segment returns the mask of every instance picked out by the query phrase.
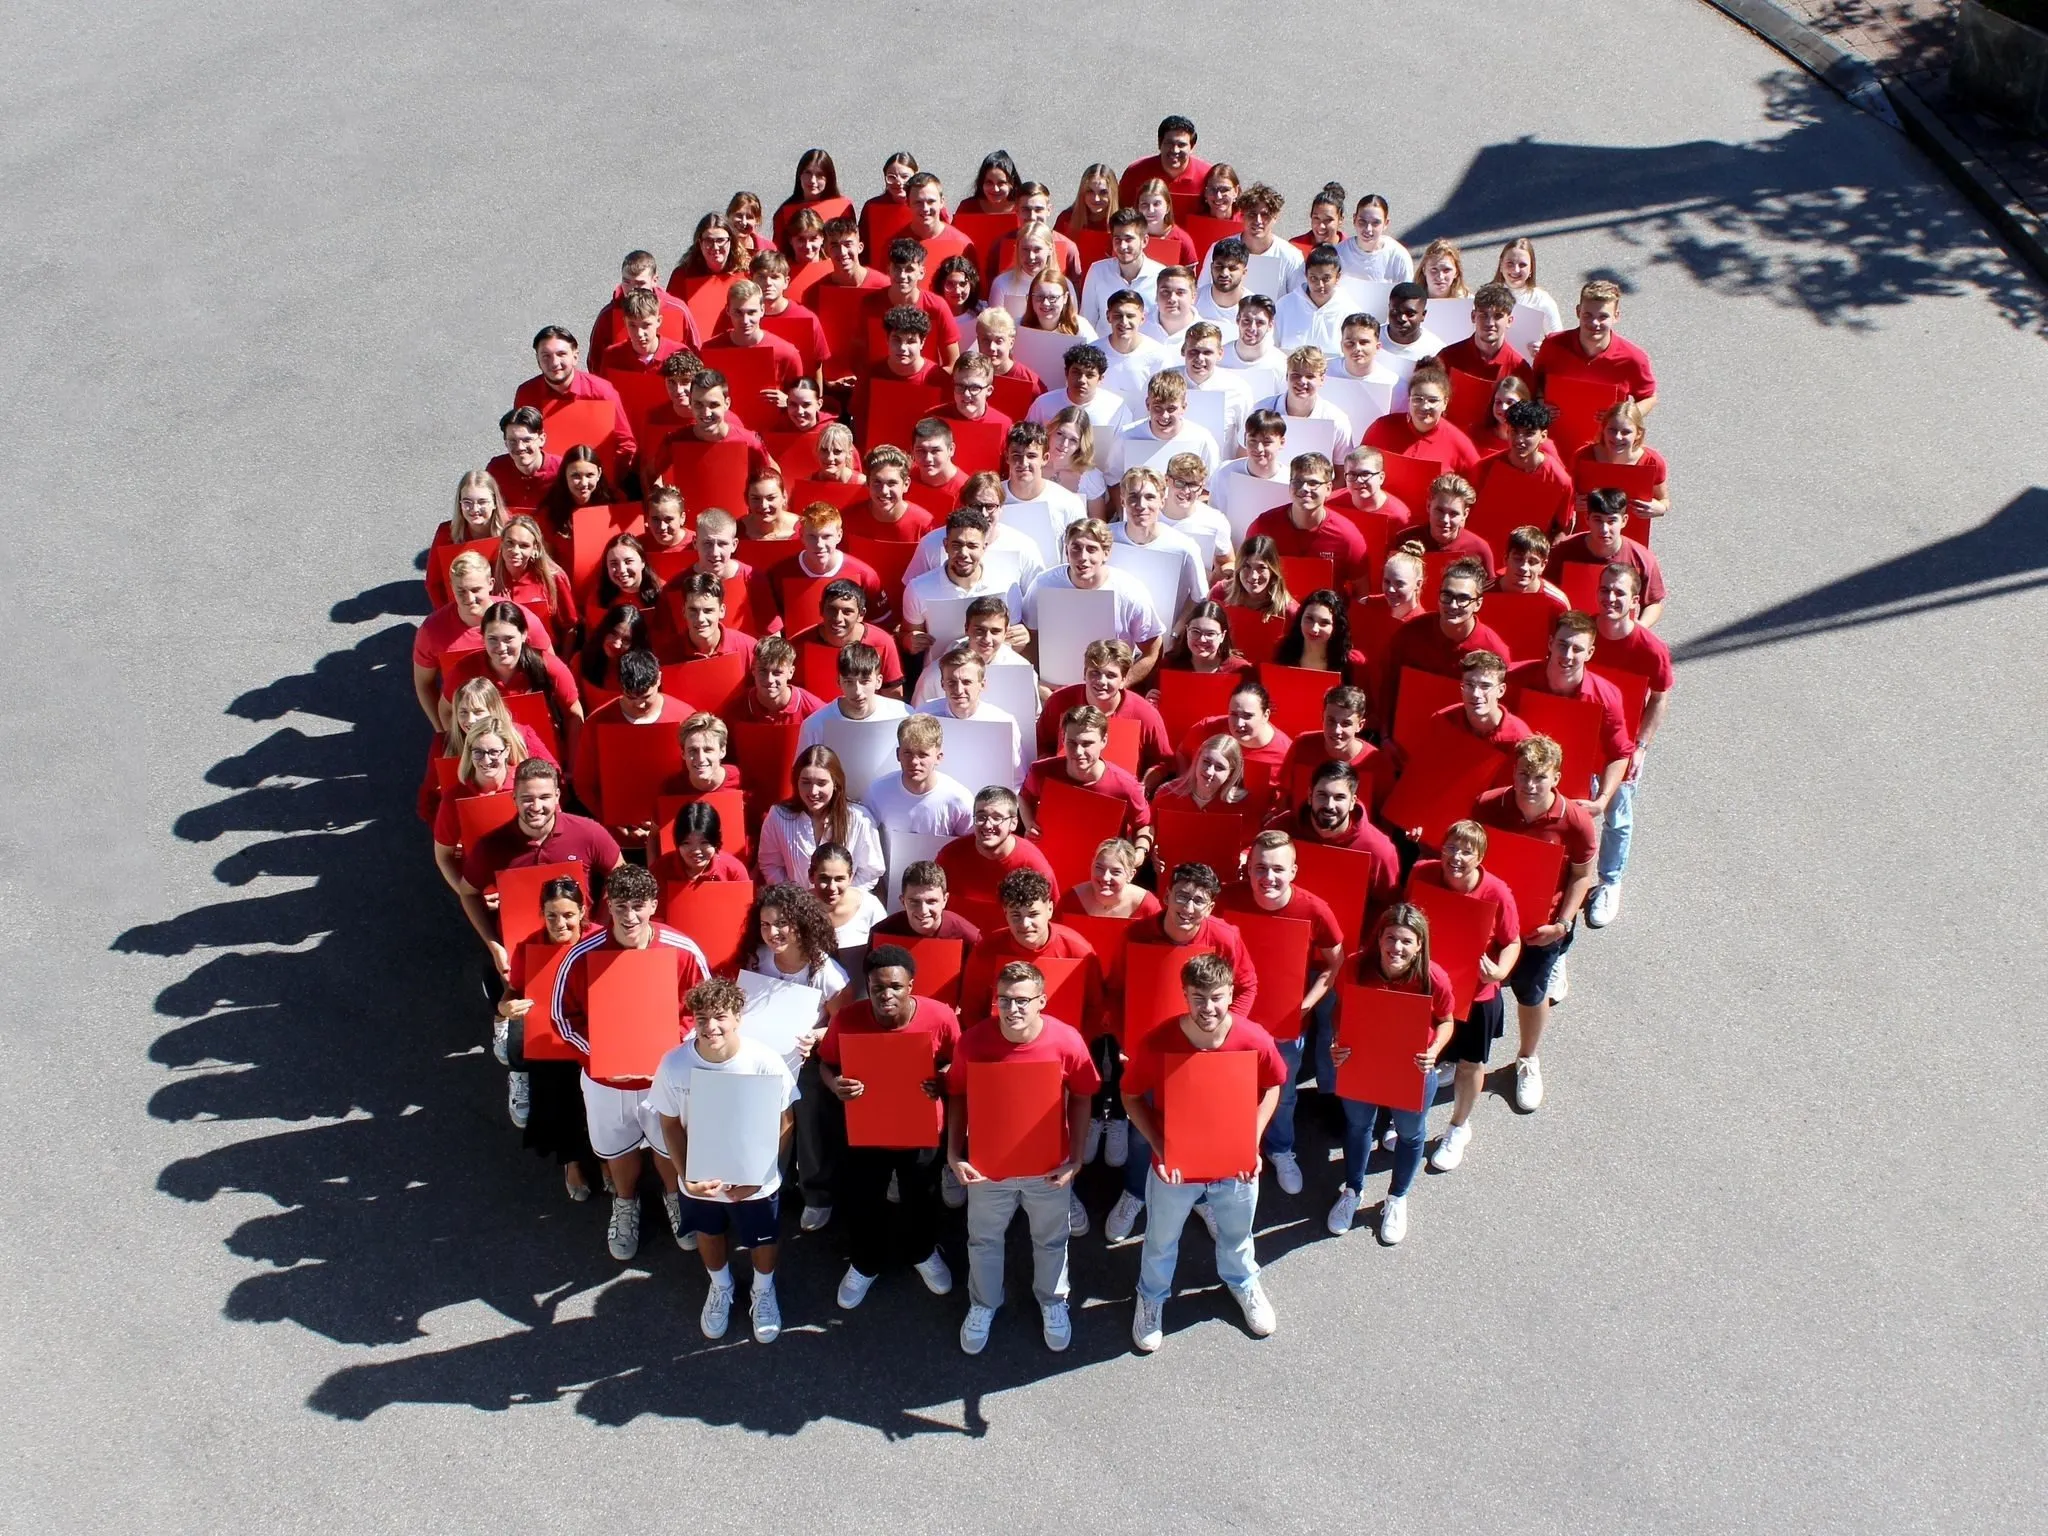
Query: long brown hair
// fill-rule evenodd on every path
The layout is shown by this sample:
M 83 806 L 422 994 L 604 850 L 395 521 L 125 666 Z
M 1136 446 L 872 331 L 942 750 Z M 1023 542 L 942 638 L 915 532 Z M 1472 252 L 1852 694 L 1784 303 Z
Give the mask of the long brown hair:
M 1431 994 L 1431 949 L 1428 917 L 1420 907 L 1408 902 L 1398 902 L 1384 911 L 1374 927 L 1370 952 L 1361 968 L 1367 979 L 1383 983 L 1393 988 Z M 1387 929 L 1395 926 L 1406 927 L 1415 933 L 1419 942 L 1416 960 L 1402 978 L 1385 977 L 1380 946 L 1381 937 Z
M 782 802 L 783 808 L 793 815 L 810 816 L 794 788 L 798 778 L 806 768 L 820 768 L 828 773 L 835 790 L 826 815 L 826 835 L 818 841 L 847 844 L 849 825 L 848 797 L 843 767 L 834 750 L 821 744 L 804 749 L 796 756 L 791 769 L 792 790 L 789 798 Z

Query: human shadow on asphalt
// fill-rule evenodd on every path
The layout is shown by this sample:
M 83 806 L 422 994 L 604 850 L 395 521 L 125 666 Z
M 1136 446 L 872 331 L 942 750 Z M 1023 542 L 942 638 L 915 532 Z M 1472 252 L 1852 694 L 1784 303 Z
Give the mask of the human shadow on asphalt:
M 2048 330 L 2048 289 L 1994 243 L 1974 209 L 1957 199 L 1929 197 L 1925 183 L 1941 179 L 1933 167 L 1907 184 L 1894 181 L 1889 157 L 1872 152 L 1871 126 L 1823 85 L 1801 72 L 1765 76 L 1766 114 L 1786 131 L 1742 144 L 1708 140 L 1646 146 L 1551 143 L 1524 136 L 1479 151 L 1442 204 L 1402 233 L 1412 250 L 1440 235 L 1463 243 L 1471 282 L 1490 272 L 1493 251 L 1508 238 L 1569 232 L 1599 228 L 1641 249 L 1649 266 L 1677 266 L 1709 290 L 1731 297 L 1764 297 L 1832 325 L 1869 326 L 1878 311 L 1928 297 L 1981 294 L 2018 328 Z M 1538 273 L 1568 313 L 1579 274 Z
M 1856 628 L 2003 597 L 2048 585 L 2048 489 L 2033 487 L 2012 500 L 1981 525 L 1864 569 L 1696 637 L 1674 649 L 1674 660 L 1684 663 L 1844 629 Z
M 165 1166 L 157 1186 L 182 1202 L 248 1192 L 277 1206 L 237 1223 L 224 1241 L 251 1269 L 224 1297 L 223 1314 L 238 1323 L 292 1323 L 366 1356 L 307 1386 L 314 1410 L 353 1420 L 400 1401 L 494 1408 L 572 1398 L 579 1414 L 610 1424 L 649 1414 L 789 1433 L 822 1416 L 872 1426 L 888 1435 L 984 1430 L 984 1397 L 1127 1353 L 1138 1244 L 1107 1248 L 1099 1230 L 1118 1176 L 1097 1164 L 1082 1181 L 1097 1229 L 1072 1245 L 1075 1344 L 1056 1356 L 1040 1342 L 1021 1224 L 1012 1234 L 1009 1299 L 986 1354 L 969 1359 L 956 1342 L 966 1303 L 960 1216 L 948 1212 L 945 1245 L 958 1276 L 954 1295 L 934 1299 L 909 1272 L 887 1276 L 857 1313 L 840 1313 L 832 1297 L 844 1264 L 841 1232 L 787 1236 L 779 1286 L 788 1333 L 771 1348 L 748 1342 L 744 1313 L 716 1346 L 696 1326 L 705 1283 L 700 1262 L 675 1248 L 650 1193 L 640 1258 L 622 1267 L 604 1251 L 605 1202 L 569 1203 L 554 1162 L 524 1155 L 505 1113 L 505 1073 L 489 1052 L 481 956 L 432 862 L 413 804 L 428 740 L 410 697 L 410 622 L 374 627 L 312 668 L 236 698 L 228 712 L 278 728 L 205 776 L 222 794 L 180 815 L 173 831 L 187 842 L 241 841 L 214 867 L 222 898 L 119 935 L 118 951 L 194 961 L 155 1001 L 167 1025 L 150 1050 L 167 1075 L 148 1110 L 168 1123 L 246 1123 L 248 1133 Z M 1322 1218 L 1338 1179 L 1313 1113 L 1302 1116 L 1309 1188 L 1293 1201 L 1263 1187 L 1258 1244 L 1286 1327 L 1286 1254 L 1326 1235 Z M 1255 1351 L 1215 1273 L 1209 1237 L 1189 1224 L 1169 1329 L 1228 1328 Z M 417 582 L 387 585 L 335 605 L 337 623 L 422 612 Z M 1364 1216 L 1353 1234 L 1365 1283 L 1375 1247 Z M 236 894 L 263 877 L 293 882 L 286 890 Z

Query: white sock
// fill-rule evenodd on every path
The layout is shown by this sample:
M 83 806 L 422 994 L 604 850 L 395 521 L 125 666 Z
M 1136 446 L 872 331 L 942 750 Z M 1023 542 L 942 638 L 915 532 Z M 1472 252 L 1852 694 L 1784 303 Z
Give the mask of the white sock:
M 722 1289 L 731 1290 L 733 1283 L 729 1265 L 722 1265 L 716 1270 L 707 1270 L 708 1279 L 712 1286 Z
M 775 1280 L 773 1273 L 763 1273 L 756 1271 L 753 1284 L 754 1294 L 773 1293 Z

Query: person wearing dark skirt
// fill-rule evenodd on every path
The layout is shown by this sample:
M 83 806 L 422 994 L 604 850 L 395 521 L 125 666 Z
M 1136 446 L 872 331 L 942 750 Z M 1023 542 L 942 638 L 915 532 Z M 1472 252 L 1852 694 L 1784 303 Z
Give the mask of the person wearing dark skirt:
M 553 1157 L 562 1169 L 565 1189 L 571 1201 L 583 1202 L 591 1198 L 590 1170 L 597 1162 L 590 1145 L 576 1061 L 528 1061 L 524 1074 L 528 1081 L 528 1108 L 521 1145 L 543 1157 Z M 574 879 L 558 878 L 543 886 L 541 902 L 544 931 L 538 942 L 565 947 L 597 930 L 588 920 L 584 891 Z M 509 980 L 494 1021 L 494 1036 L 500 1061 L 506 1059 L 509 1022 L 528 1017 L 533 1004 L 525 994 L 529 968 L 523 946 L 509 956 Z
M 1495 922 L 1485 952 L 1480 956 L 1478 983 L 1466 1016 L 1457 1020 L 1444 1058 L 1455 1064 L 1454 1103 L 1450 1121 L 1428 1159 L 1432 1171 L 1447 1172 L 1459 1166 L 1472 1137 L 1469 1120 L 1478 1099 L 1491 1051 L 1504 1030 L 1504 1007 L 1500 990 L 1521 951 L 1519 913 L 1509 886 L 1483 866 L 1488 844 L 1486 829 L 1474 821 L 1460 820 L 1446 830 L 1441 858 L 1417 861 L 1406 882 L 1411 893 L 1419 886 L 1435 886 L 1496 904 Z

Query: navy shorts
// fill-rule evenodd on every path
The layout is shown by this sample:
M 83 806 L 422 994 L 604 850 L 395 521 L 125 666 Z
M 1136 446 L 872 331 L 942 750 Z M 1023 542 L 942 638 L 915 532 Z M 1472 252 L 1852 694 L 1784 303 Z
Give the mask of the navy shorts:
M 1572 944 L 1576 930 L 1575 924 L 1562 938 L 1550 945 L 1525 944 L 1519 958 L 1508 979 L 1508 985 L 1521 1005 L 1534 1007 L 1546 1001 L 1556 967 Z
M 746 1249 L 772 1245 L 778 1241 L 780 1191 L 768 1196 L 733 1202 L 695 1198 L 686 1193 L 681 1194 L 682 1231 L 728 1237 L 731 1247 Z
M 1504 1008 L 1501 994 L 1497 992 L 1490 999 L 1473 1003 L 1466 1018 L 1455 1022 L 1452 1037 L 1443 1057 L 1454 1063 L 1486 1065 L 1493 1045 L 1504 1031 Z

